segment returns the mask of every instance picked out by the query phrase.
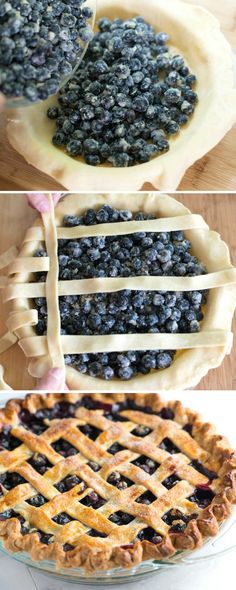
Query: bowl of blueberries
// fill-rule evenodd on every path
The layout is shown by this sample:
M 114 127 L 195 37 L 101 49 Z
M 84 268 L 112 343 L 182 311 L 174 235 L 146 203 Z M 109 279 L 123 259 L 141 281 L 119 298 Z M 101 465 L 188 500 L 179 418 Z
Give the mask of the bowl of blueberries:
M 0 91 L 6 98 L 6 108 L 13 108 L 27 106 L 37 102 L 45 100 L 59 91 L 68 81 L 75 72 L 82 60 L 93 35 L 93 29 L 96 12 L 96 0 L 3 0 L 0 5 Z

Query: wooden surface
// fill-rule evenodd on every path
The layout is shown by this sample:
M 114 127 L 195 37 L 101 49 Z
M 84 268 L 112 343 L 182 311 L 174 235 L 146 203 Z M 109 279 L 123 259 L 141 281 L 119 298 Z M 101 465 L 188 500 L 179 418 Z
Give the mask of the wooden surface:
M 236 190 L 236 125 L 216 147 L 200 160 L 190 167 L 180 184 L 179 190 L 189 191 L 193 190 L 206 191 L 211 191 L 218 190 L 227 191 Z M 14 150 L 10 146 L 7 140 L 5 131 L 6 123 L 6 119 L 4 113 L 0 117 L 0 190 L 16 191 L 17 190 L 59 190 L 63 187 L 56 181 L 26 163 L 22 157 Z M 225 0 L 222 2 L 219 0 L 184 0 L 192 4 L 198 4 L 210 10 L 220 20 L 222 29 L 234 50 L 236 51 L 236 5 L 235 0 Z M 143 188 L 147 189 L 149 188 L 146 184 Z
M 211 228 L 219 232 L 224 240 L 229 244 L 233 263 L 236 264 L 236 235 L 235 230 L 236 208 L 236 195 L 214 195 L 186 194 L 175 196 L 182 202 L 190 208 L 192 213 L 201 213 Z M 30 225 L 37 214 L 27 206 L 24 195 L 8 195 L 0 194 L 0 215 L 1 223 L 0 246 L 0 254 L 13 245 L 20 245 L 26 230 Z M 0 363 L 6 367 L 5 379 L 15 389 L 31 389 L 35 384 L 35 380 L 28 375 L 26 359 L 20 348 L 17 344 L 0 357 Z M 210 371 L 196 389 L 229 390 L 236 389 L 236 340 L 233 349 L 225 359 L 220 368 Z M 6 308 L 0 301 L 0 335 L 6 331 L 4 320 L 6 316 Z M 234 319 L 234 333 L 236 333 L 236 323 Z

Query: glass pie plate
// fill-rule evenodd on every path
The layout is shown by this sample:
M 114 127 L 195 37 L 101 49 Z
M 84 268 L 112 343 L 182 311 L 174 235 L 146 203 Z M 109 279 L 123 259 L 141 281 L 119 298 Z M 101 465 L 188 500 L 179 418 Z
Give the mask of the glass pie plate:
M 50 575 L 60 580 L 81 584 L 106 585 L 119 584 L 137 581 L 143 578 L 151 576 L 158 572 L 169 571 L 173 568 L 182 568 L 191 565 L 202 563 L 211 559 L 218 559 L 227 553 L 236 549 L 236 507 L 234 507 L 231 515 L 220 528 L 220 532 L 217 536 L 207 540 L 199 550 L 180 552 L 172 558 L 160 561 L 153 559 L 145 561 L 130 569 L 119 567 L 104 571 L 96 571 L 93 573 L 86 573 L 83 568 L 56 569 L 55 563 L 47 560 L 37 562 L 32 560 L 29 554 L 24 552 L 14 553 L 9 553 L 5 548 L 2 540 L 0 538 L 0 551 L 25 565 L 33 568 L 44 574 Z
M 78 56 L 76 61 L 72 64 L 73 66 L 72 72 L 68 75 L 61 76 L 61 83 L 60 81 L 59 91 L 75 73 L 80 64 L 83 59 L 88 47 L 89 42 L 85 42 L 80 39 L 79 46 L 80 44 L 81 52 Z M 44 102 L 42 101 L 37 101 L 33 102 L 23 97 L 10 97 L 6 99 L 5 108 L 8 109 L 19 108 L 28 106 L 32 106 L 38 102 Z M 96 14 L 97 0 L 85 0 L 83 7 L 88 7 L 93 10 L 93 14 L 91 18 L 87 20 L 87 24 L 91 29 L 93 31 L 95 23 Z
M 160 561 L 153 559 L 144 561 L 130 569 L 119 567 L 105 571 L 97 570 L 93 573 L 86 573 L 83 568 L 64 568 L 60 569 L 56 568 L 55 562 L 47 560 L 39 561 L 33 561 L 29 554 L 25 552 L 11 553 L 4 546 L 3 539 L 0 538 L 0 551 L 9 557 L 45 574 L 62 581 L 81 584 L 105 585 L 120 584 L 137 581 L 164 571 L 168 572 L 172 569 L 182 568 L 191 565 L 202 563 L 211 559 L 218 559 L 228 553 L 236 549 L 236 506 L 233 506 L 232 513 L 222 524 L 218 535 L 207 540 L 200 549 L 192 551 L 180 551 L 172 558 Z M 0 408 L 4 407 L 9 398 L 9 394 L 1 394 Z M 22 391 L 13 393 L 12 397 L 17 398 L 24 398 L 28 392 Z

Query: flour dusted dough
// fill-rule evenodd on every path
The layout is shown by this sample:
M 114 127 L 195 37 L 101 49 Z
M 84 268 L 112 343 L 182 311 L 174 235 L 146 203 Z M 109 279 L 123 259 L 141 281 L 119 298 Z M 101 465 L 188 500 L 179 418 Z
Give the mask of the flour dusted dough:
M 136 349 L 167 348 L 179 349 L 174 361 L 169 368 L 134 377 L 128 383 L 129 390 L 135 391 L 180 389 L 195 386 L 208 370 L 220 365 L 224 357 L 230 350 L 232 342 L 231 323 L 236 301 L 236 271 L 231 264 L 228 247 L 216 232 L 209 230 L 208 226 L 200 216 L 192 216 L 190 211 L 175 199 L 167 195 L 151 193 L 113 194 L 86 194 L 86 201 L 83 195 L 67 195 L 55 209 L 55 221 L 53 211 L 44 219 L 44 223 L 39 219 L 27 233 L 17 263 L 12 263 L 9 284 L 5 290 L 5 300 L 12 299 L 14 310 L 9 319 L 8 325 L 18 336 L 20 345 L 29 359 L 29 372 L 36 377 L 41 377 L 50 366 L 62 366 L 63 353 L 87 351 Z M 98 207 L 105 203 L 124 210 L 128 206 L 133 212 L 142 211 L 155 214 L 158 218 L 157 222 L 164 219 L 166 230 L 174 228 L 173 219 L 178 226 L 178 220 L 185 219 L 185 236 L 191 241 L 193 252 L 207 268 L 208 274 L 195 277 L 135 277 L 129 280 L 129 287 L 126 278 L 110 279 L 93 279 L 77 281 L 54 281 L 57 275 L 56 238 L 56 226 L 60 228 L 60 236 L 72 234 L 75 229 L 78 238 L 81 228 L 61 228 L 64 214 L 81 214 L 89 207 Z M 59 336 L 57 293 L 85 293 L 105 289 L 128 288 L 133 284 L 135 289 L 149 289 L 152 280 L 156 288 L 161 289 L 162 279 L 166 289 L 183 290 L 209 288 L 208 299 L 200 332 L 195 334 L 167 334 L 92 336 Z M 127 391 L 127 383 L 118 379 L 107 381 L 79 373 L 76 369 L 66 367 L 66 377 L 68 386 L 73 390 Z M 32 309 L 32 297 L 46 296 L 49 313 L 48 336 L 37 336 L 34 330 L 36 310 Z M 43 241 L 46 234 L 48 257 L 40 257 L 37 270 L 50 267 L 46 284 L 33 282 L 33 276 L 30 272 L 30 262 L 26 265 L 27 273 L 19 261 L 27 259 L 32 262 L 32 268 L 36 268 L 33 255 Z M 128 223 L 103 225 L 86 227 L 87 234 L 109 230 L 110 234 L 124 233 Z M 150 225 L 150 221 L 143 221 L 143 230 Z
M 128 18 L 137 15 L 141 15 L 158 30 L 168 32 L 171 38 L 171 49 L 174 54 L 180 53 L 198 79 L 197 89 L 199 101 L 193 116 L 176 137 L 170 140 L 170 151 L 146 163 L 128 168 L 117 168 L 102 165 L 97 167 L 89 166 L 81 159 L 73 159 L 60 149 L 53 146 L 51 139 L 55 128 L 55 122 L 48 119 L 46 115 L 48 107 L 57 103 L 55 97 L 28 108 L 18 109 L 10 115 L 11 120 L 8 125 L 8 137 L 12 146 L 23 155 L 27 162 L 55 179 L 69 190 L 84 191 L 111 191 L 115 188 L 122 191 L 139 190 L 147 181 L 160 190 L 176 190 L 187 168 L 214 147 L 232 127 L 236 120 L 236 90 L 234 86 L 233 57 L 231 47 L 221 32 L 217 19 L 210 13 L 199 6 L 186 4 L 180 0 L 131 0 L 122 3 L 118 0 L 99 0 L 97 17 L 103 16 Z

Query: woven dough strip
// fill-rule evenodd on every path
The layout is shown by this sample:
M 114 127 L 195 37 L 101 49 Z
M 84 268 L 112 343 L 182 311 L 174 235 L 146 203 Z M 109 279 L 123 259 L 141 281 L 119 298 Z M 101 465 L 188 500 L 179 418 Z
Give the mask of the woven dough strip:
M 76 336 L 70 335 L 60 337 L 61 346 L 64 354 L 98 353 L 103 352 L 117 352 L 133 350 L 154 350 L 158 349 L 167 350 L 199 348 L 213 348 L 216 346 L 231 346 L 233 335 L 229 332 L 222 330 L 214 330 L 214 331 L 184 334 L 151 333 L 131 334 L 121 334 L 85 336 L 81 335 Z M 49 352 L 48 340 L 46 336 L 36 336 L 20 339 L 19 344 L 27 357 L 35 357 L 45 355 Z
M 210 289 L 232 284 L 236 284 L 236 269 L 232 268 L 203 275 L 188 277 L 162 276 L 143 276 L 137 277 L 101 278 L 59 281 L 58 286 L 58 292 L 59 296 L 114 292 L 126 289 L 143 291 L 142 290 L 156 291 L 160 290 L 169 291 L 189 291 Z M 46 296 L 46 288 L 45 283 L 30 283 L 26 284 L 16 283 L 7 287 L 5 291 L 4 300 L 7 301 L 21 297 L 33 298 Z
M 55 213 L 53 200 L 51 193 L 48 196 L 50 207 L 50 211 L 42 215 L 44 227 L 44 232 L 46 249 L 50 260 L 49 270 L 48 270 L 45 284 L 46 288 L 46 296 L 48 313 L 47 326 L 47 343 L 52 367 L 57 367 L 63 369 L 63 375 L 61 384 L 61 388 L 64 388 L 65 380 L 65 366 L 60 336 L 60 328 L 61 330 L 59 303 L 58 282 L 59 266 L 57 252 L 57 231 L 55 219 Z
M 107 236 L 133 234 L 141 231 L 150 232 L 165 232 L 196 229 L 210 229 L 202 217 L 198 214 L 190 214 L 175 217 L 138 221 L 130 221 L 99 224 L 87 226 L 80 225 L 73 227 L 61 227 L 57 228 L 57 233 L 58 239 L 75 239 L 85 237 L 93 237 L 101 235 Z M 29 229 L 26 234 L 24 242 L 36 240 L 40 241 L 44 239 L 44 228 L 40 226 L 36 226 Z
M 11 314 L 7 323 L 9 331 L 16 332 L 20 339 L 20 345 L 26 356 L 30 359 L 29 368 L 30 373 L 36 376 L 43 375 L 47 368 L 58 366 L 65 370 L 64 354 L 97 353 L 102 352 L 157 349 L 162 350 L 176 350 L 207 349 L 213 353 L 216 347 L 230 351 L 232 343 L 232 334 L 229 330 L 219 329 L 220 325 L 206 325 L 199 333 L 189 334 L 114 334 L 106 336 L 60 335 L 60 324 L 59 297 L 65 295 L 77 295 L 104 292 L 113 292 L 126 289 L 140 291 L 144 290 L 157 291 L 189 291 L 211 289 L 223 289 L 227 285 L 230 290 L 236 283 L 236 270 L 223 257 L 220 269 L 204 275 L 185 277 L 161 276 L 113 277 L 64 281 L 58 280 L 58 268 L 57 245 L 58 239 L 70 240 L 101 235 L 128 235 L 139 231 L 154 232 L 188 230 L 188 236 L 198 230 L 204 242 L 209 230 L 208 226 L 200 215 L 192 215 L 185 209 L 186 214 L 179 213 L 178 208 L 172 217 L 162 217 L 140 221 L 98 224 L 92 226 L 60 227 L 66 210 L 60 212 L 60 206 L 56 221 L 52 199 L 50 195 L 50 212 L 43 216 L 43 225 L 36 225 L 28 230 L 25 241 L 29 255 L 25 255 L 26 249 L 22 250 L 22 255 L 12 262 L 9 268 L 9 282 L 4 291 L 4 300 L 22 300 L 22 309 Z M 29 300 L 36 297 L 46 297 L 48 312 L 47 336 L 37 336 L 31 329 L 22 334 L 22 328 L 35 325 L 38 320 L 37 311 L 29 308 Z M 46 282 L 29 282 L 29 274 L 37 272 L 47 272 Z M 46 245 L 47 256 L 34 257 L 34 254 L 40 242 Z

